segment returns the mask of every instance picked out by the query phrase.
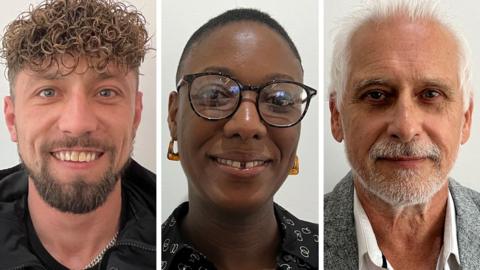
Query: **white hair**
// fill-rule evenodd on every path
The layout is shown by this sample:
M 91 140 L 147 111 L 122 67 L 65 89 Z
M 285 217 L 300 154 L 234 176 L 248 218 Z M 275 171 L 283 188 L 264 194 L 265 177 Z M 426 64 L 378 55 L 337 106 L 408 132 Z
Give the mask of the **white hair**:
M 331 83 L 329 89 L 330 98 L 335 98 L 337 107 L 340 108 L 345 93 L 349 68 L 351 53 L 350 47 L 353 35 L 364 25 L 371 22 L 381 22 L 400 15 L 409 18 L 412 22 L 429 20 L 437 23 L 451 33 L 457 44 L 459 61 L 459 75 L 460 87 L 463 92 L 463 102 L 464 110 L 467 110 L 473 97 L 472 85 L 470 75 L 470 51 L 467 43 L 461 32 L 457 29 L 449 22 L 445 18 L 440 12 L 436 1 L 432 0 L 367 0 L 366 4 L 347 18 L 339 27 L 334 40 L 334 48 L 331 67 Z

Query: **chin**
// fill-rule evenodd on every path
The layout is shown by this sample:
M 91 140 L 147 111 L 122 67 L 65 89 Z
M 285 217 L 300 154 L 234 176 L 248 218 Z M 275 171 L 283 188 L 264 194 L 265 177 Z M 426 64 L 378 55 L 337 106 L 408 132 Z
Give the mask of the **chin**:
M 242 214 L 246 214 L 251 213 L 256 211 L 260 208 L 263 207 L 274 199 L 270 199 L 264 198 L 252 198 L 251 196 L 247 197 L 233 196 L 223 198 L 215 203 L 219 208 L 223 209 L 232 213 Z

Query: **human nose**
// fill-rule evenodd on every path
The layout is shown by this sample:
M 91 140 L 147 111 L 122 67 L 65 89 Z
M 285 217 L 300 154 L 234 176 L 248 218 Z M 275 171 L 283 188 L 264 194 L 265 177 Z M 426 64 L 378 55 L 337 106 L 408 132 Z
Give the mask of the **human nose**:
M 93 108 L 89 102 L 88 98 L 85 94 L 81 93 L 74 93 L 68 97 L 66 102 L 64 103 L 64 107 L 61 115 L 58 121 L 58 125 L 60 130 L 64 133 L 70 136 L 74 137 L 78 137 L 93 132 L 97 127 L 97 120 Z
M 240 104 L 237 110 L 231 118 L 227 122 L 224 127 L 225 136 L 230 137 L 239 136 L 242 140 L 255 139 L 259 139 L 265 136 L 267 132 L 266 127 L 261 120 L 257 110 L 256 103 L 256 99 L 253 97 L 248 95 L 244 95 Z
M 402 97 L 397 100 L 397 102 L 393 108 L 387 131 L 390 137 L 392 137 L 402 142 L 409 142 L 417 138 L 421 134 L 422 124 L 423 119 L 420 110 L 416 106 L 414 100 L 410 97 Z

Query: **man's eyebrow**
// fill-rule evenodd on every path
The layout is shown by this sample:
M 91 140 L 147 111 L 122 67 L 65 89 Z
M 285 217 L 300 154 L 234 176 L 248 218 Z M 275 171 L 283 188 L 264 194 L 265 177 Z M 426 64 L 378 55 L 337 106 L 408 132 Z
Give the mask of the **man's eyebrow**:
M 33 76 L 39 79 L 50 80 L 58 80 L 62 78 L 63 77 L 62 74 L 56 71 L 46 71 L 44 72 L 34 72 Z
M 452 95 L 455 94 L 455 90 L 447 83 L 443 80 L 435 79 L 425 79 L 423 83 L 423 86 L 429 88 L 427 87 L 437 88 L 443 91 L 448 95 Z
M 353 85 L 353 90 L 357 91 L 362 89 L 366 87 L 377 85 L 389 85 L 389 81 L 387 79 L 381 78 L 369 78 L 371 79 L 366 79 L 358 81 L 358 82 Z
M 49 80 L 59 80 L 64 78 L 70 74 L 63 74 L 59 72 L 55 71 L 47 71 L 45 72 L 36 72 L 35 71 L 34 76 L 40 79 Z M 115 78 L 124 78 L 118 74 L 114 74 L 110 72 L 104 72 L 100 73 L 95 73 L 95 78 L 101 80 L 105 80 Z
M 115 78 L 124 78 L 124 76 L 122 76 L 122 73 L 115 73 L 107 72 L 104 72 L 100 73 L 96 73 L 96 78 L 101 80 L 105 80 Z

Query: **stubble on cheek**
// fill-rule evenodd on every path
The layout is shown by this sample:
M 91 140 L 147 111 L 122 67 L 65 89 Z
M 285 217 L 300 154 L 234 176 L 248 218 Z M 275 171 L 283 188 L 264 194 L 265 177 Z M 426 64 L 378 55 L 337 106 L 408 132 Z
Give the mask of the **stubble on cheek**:
M 52 207 L 62 212 L 81 214 L 93 211 L 104 203 L 123 173 L 124 169 L 128 166 L 130 160 L 129 158 L 115 170 L 115 160 L 117 160 L 117 149 L 112 145 L 105 142 L 101 142 L 87 138 L 80 139 L 76 138 L 71 138 L 63 140 L 58 140 L 54 142 L 43 143 L 40 147 L 38 158 L 34 158 L 33 162 L 23 160 L 21 152 L 19 154 L 24 167 L 29 175 L 42 199 Z M 81 176 L 73 177 L 75 178 L 61 181 L 58 179 L 59 175 L 53 171 L 51 164 L 53 158 L 49 151 L 54 146 L 62 146 L 66 147 L 81 146 L 87 147 L 91 146 L 103 149 L 103 154 L 108 159 L 108 165 L 93 179 L 86 179 Z

